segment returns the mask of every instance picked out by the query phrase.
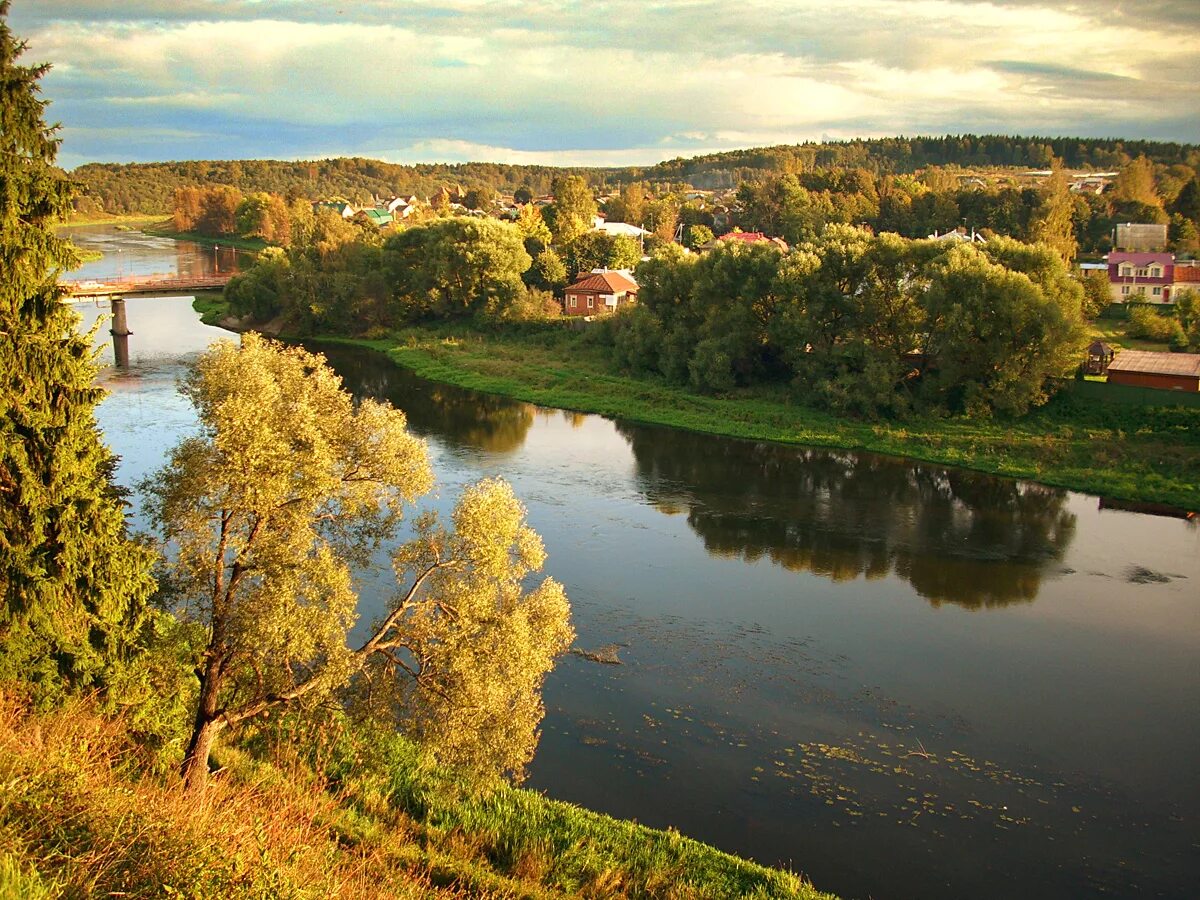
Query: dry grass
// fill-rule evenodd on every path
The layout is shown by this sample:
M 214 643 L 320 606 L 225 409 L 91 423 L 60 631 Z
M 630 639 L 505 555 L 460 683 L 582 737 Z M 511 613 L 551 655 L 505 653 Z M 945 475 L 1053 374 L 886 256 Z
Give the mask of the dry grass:
M 138 778 L 141 765 L 120 721 L 99 717 L 83 702 L 47 715 L 33 716 L 12 693 L 0 693 L 0 846 L 13 852 L 26 872 L 57 882 L 62 897 L 249 897 L 412 898 L 465 896 L 461 890 L 433 887 L 425 873 L 396 867 L 394 840 L 404 841 L 403 831 L 347 849 L 333 824 L 343 817 L 336 799 L 303 773 L 267 768 L 238 777 L 218 776 L 200 798 L 184 794 L 176 785 Z

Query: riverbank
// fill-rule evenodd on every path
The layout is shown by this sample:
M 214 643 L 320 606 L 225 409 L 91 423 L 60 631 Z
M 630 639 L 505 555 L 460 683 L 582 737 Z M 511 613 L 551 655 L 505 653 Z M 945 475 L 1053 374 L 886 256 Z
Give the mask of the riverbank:
M 615 371 L 605 351 L 582 334 L 559 327 L 530 326 L 485 332 L 463 326 L 405 328 L 383 338 L 312 337 L 376 349 L 424 378 L 543 405 L 739 438 L 881 453 L 1023 479 L 1123 500 L 1160 503 L 1200 511 L 1200 409 L 1098 402 L 1066 391 L 1039 410 L 1017 420 L 917 419 L 894 423 L 875 423 L 843 419 L 799 404 L 779 388 L 741 391 L 720 397 L 700 395 L 660 381 L 630 377 Z M 210 299 L 200 309 L 209 324 L 220 324 L 222 305 Z
M 232 235 L 215 237 L 210 235 L 194 232 L 183 232 L 175 230 L 171 218 L 153 220 L 140 229 L 148 234 L 179 240 L 190 241 L 197 244 L 255 252 L 261 251 L 270 245 L 264 240 L 257 238 L 249 238 Z
M 450 898 L 468 896 L 524 897 L 533 900 L 575 896 L 702 897 L 766 897 L 799 900 L 837 900 L 812 889 L 794 874 L 750 863 L 679 835 L 609 818 L 526 790 L 503 787 L 485 798 L 463 796 L 445 776 L 422 764 L 413 745 L 394 735 L 371 740 L 370 751 L 351 731 L 315 766 L 291 745 L 254 753 L 228 745 L 218 750 L 221 776 L 213 778 L 199 807 L 181 794 L 177 781 L 144 766 L 144 750 L 129 737 L 126 721 L 101 715 L 82 701 L 55 712 L 35 714 L 11 694 L 0 693 L 0 831 L 7 837 L 0 858 L 0 896 L 245 897 L 280 896 Z

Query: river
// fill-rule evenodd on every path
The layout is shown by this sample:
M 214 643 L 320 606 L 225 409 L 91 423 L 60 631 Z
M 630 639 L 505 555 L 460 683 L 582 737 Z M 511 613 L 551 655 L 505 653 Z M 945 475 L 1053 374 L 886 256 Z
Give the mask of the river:
M 1096 497 L 891 458 L 723 439 L 548 409 L 421 381 L 366 350 L 321 347 L 355 392 L 390 399 L 428 443 L 440 488 L 430 505 L 447 510 L 463 485 L 497 474 L 512 482 L 549 551 L 547 572 L 567 586 L 582 649 L 615 648 L 619 666 L 566 657 L 547 680 L 544 733 L 528 784 L 553 796 L 658 827 L 671 826 L 729 851 L 803 872 L 820 888 L 850 898 L 1193 897 L 1200 879 L 1197 748 L 1200 744 L 1200 528 L 1193 522 L 1101 508 Z M 196 426 L 173 387 L 184 366 L 211 340 L 231 336 L 200 324 L 187 299 L 129 299 L 132 367 L 100 375 L 111 394 L 98 410 L 99 423 L 121 460 L 117 478 L 127 485 L 161 465 L 165 451 Z M 379 612 L 389 579 L 365 577 L 361 603 L 364 622 Z M 83 304 L 85 326 L 104 310 Z

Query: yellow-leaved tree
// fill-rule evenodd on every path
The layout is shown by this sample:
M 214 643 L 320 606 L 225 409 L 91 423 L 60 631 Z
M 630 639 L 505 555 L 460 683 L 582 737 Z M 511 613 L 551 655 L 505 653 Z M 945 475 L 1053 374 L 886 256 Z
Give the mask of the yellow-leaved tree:
M 142 484 L 151 517 L 168 545 L 169 581 L 179 616 L 205 626 L 208 639 L 197 669 L 199 696 L 182 774 L 190 789 L 204 785 L 214 739 L 225 729 L 289 703 L 332 696 L 368 665 L 398 685 L 389 712 L 429 741 L 433 757 L 517 775 L 536 745 L 543 675 L 573 639 L 566 596 L 552 579 L 526 593 L 520 582 L 544 560 L 539 539 L 524 523 L 524 511 L 504 482 L 490 480 L 468 490 L 455 511 L 453 533 L 441 531 L 431 515 L 418 520 L 418 538 L 395 554 L 403 588 L 368 641 L 353 649 L 346 636 L 356 617 L 357 594 L 352 572 L 369 566 L 375 550 L 396 536 L 404 508 L 433 485 L 424 443 L 408 433 L 403 413 L 373 399 L 355 402 L 321 356 L 247 334 L 239 345 L 220 341 L 201 357 L 181 387 L 198 412 L 202 431 L 174 448 L 165 467 Z M 428 726 L 432 715 L 460 723 L 449 732 Z

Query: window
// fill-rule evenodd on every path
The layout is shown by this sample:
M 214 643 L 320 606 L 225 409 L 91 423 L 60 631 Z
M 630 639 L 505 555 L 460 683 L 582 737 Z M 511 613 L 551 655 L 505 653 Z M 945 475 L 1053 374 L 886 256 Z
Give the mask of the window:
M 1146 292 L 1146 289 L 1144 285 L 1139 285 L 1137 288 L 1137 292 L 1139 296 L 1144 296 Z
M 592 296 L 588 296 L 587 301 L 587 308 L 589 309 L 593 308 L 594 304 L 594 299 Z
M 1162 292 L 1162 288 L 1156 285 L 1152 290 L 1152 295 L 1156 297 L 1161 296 Z
M 1121 295 L 1128 295 L 1130 292 L 1130 287 L 1127 285 L 1123 285 L 1121 288 Z
M 1129 276 L 1132 272 L 1132 267 L 1128 264 L 1122 264 L 1119 268 L 1119 276 Z
M 568 295 L 569 306 L 572 308 L 577 308 L 577 299 L 576 295 Z
M 1162 273 L 1162 268 L 1156 265 L 1149 268 L 1149 275 L 1152 277 L 1161 277 Z

